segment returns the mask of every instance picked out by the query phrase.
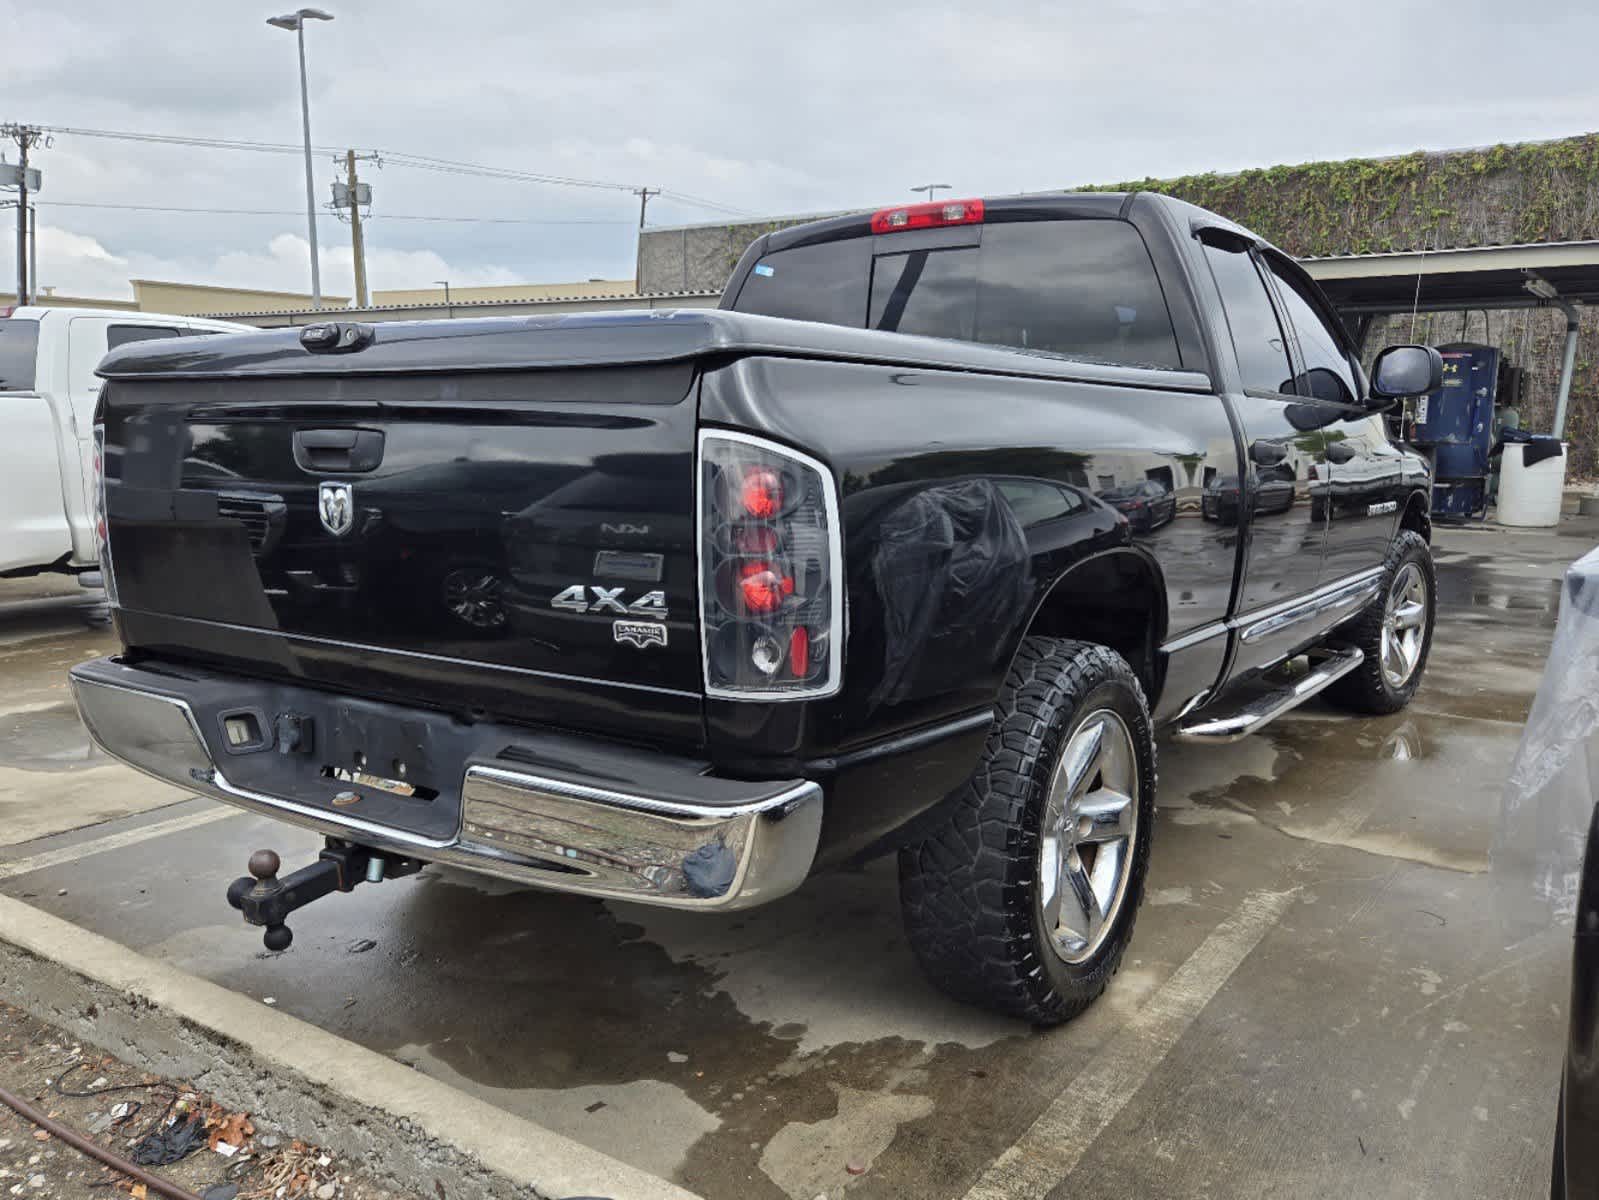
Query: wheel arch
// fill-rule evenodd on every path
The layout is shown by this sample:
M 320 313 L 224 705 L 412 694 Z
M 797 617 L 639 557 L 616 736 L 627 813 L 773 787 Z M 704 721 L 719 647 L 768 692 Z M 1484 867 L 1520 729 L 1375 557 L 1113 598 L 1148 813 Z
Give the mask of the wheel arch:
M 1432 534 L 1432 525 L 1430 517 L 1430 493 L 1424 489 L 1412 492 L 1405 502 L 1401 512 L 1398 528 L 1411 530 L 1417 533 L 1430 545 Z
M 1140 546 L 1128 545 L 1088 554 L 1061 571 L 1041 592 L 1024 626 L 1018 630 L 1010 650 L 1010 665 L 1027 637 L 1073 638 L 1106 646 L 1121 655 L 1133 669 L 1153 710 L 1163 682 L 1164 666 L 1159 648 L 1165 636 L 1168 616 L 1163 572 L 1155 558 Z

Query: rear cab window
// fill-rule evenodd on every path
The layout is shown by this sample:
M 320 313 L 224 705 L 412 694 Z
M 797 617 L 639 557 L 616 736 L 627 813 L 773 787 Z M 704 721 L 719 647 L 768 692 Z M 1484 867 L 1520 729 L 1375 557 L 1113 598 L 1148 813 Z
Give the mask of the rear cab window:
M 976 245 L 898 249 L 893 235 L 853 238 L 777 251 L 758 260 L 733 305 L 740 311 L 982 343 L 1131 365 L 1181 367 L 1176 333 L 1153 262 L 1138 230 L 1124 219 L 1080 219 L 991 222 L 982 226 Z
M 0 391 L 31 391 L 35 388 L 39 325 L 38 320 L 10 317 L 0 319 Z

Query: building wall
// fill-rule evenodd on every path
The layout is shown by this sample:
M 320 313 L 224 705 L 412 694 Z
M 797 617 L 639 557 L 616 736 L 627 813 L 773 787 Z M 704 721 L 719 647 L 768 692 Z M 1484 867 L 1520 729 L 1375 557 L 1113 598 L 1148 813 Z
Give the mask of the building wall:
M 456 302 L 608 297 L 636 294 L 635 280 L 630 278 L 623 280 L 592 280 L 575 282 L 468 287 L 450 286 L 451 302 Z M 372 307 L 417 304 L 444 304 L 445 298 L 444 288 L 440 286 L 417 289 L 374 290 L 371 294 Z
M 820 213 L 774 218 L 769 220 L 731 224 L 705 224 L 645 230 L 641 236 L 639 284 L 641 292 L 676 291 L 721 291 L 739 258 L 752 241 L 763 234 L 789 226 L 840 214 Z
M 127 300 L 108 300 L 69 296 L 47 291 L 38 295 L 34 302 L 39 305 L 52 307 L 104 309 L 127 311 L 138 311 L 138 302 Z
M 192 315 L 226 314 L 232 312 L 287 311 L 310 308 L 310 294 L 251 289 L 242 289 L 164 281 L 130 279 L 135 295 L 135 303 L 140 311 Z M 323 308 L 346 308 L 350 302 L 350 297 L 323 294 Z

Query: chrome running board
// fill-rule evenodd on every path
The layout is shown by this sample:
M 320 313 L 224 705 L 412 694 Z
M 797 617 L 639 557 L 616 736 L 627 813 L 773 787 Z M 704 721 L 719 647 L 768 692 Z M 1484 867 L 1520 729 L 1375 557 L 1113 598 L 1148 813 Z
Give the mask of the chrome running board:
M 1360 666 L 1364 659 L 1363 652 L 1355 647 L 1334 652 L 1314 663 L 1308 673 L 1271 691 L 1251 698 L 1233 711 L 1223 714 L 1202 713 L 1178 726 L 1174 734 L 1175 740 L 1192 743 L 1219 744 L 1234 742 L 1256 732 L 1278 717 L 1303 703 Z

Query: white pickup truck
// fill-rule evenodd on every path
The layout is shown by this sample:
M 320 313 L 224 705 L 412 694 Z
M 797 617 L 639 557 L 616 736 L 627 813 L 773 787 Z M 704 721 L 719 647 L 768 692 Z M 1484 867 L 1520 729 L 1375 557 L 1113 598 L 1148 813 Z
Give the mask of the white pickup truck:
M 0 473 L 0 578 L 56 571 L 81 575 L 84 583 L 99 582 L 86 575 L 97 567 L 97 548 L 88 493 L 93 477 L 93 415 L 101 382 L 93 371 L 108 350 L 137 340 L 245 330 L 246 326 L 194 317 L 100 309 L 17 306 L 0 308 L 0 439 L 7 463 Z

